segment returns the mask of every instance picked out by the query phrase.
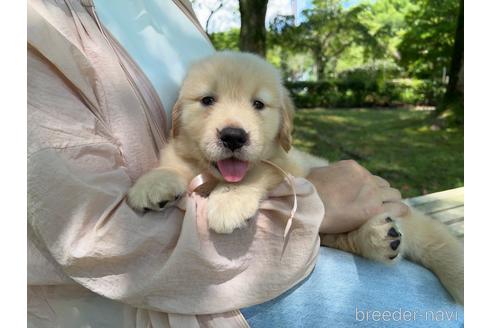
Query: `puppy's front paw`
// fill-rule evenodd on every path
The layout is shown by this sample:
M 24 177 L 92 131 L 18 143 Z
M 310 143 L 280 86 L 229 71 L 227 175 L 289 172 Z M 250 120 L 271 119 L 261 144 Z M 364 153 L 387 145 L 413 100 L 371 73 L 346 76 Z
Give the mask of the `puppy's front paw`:
M 141 211 L 148 209 L 158 211 L 164 207 L 168 201 L 174 200 L 185 192 L 186 182 L 184 178 L 175 172 L 160 169 L 156 169 L 147 173 L 138 179 L 134 186 L 129 190 L 127 199 L 130 206 L 136 210 Z
M 366 222 L 357 232 L 357 237 L 356 239 L 362 256 L 382 262 L 390 262 L 396 259 L 402 251 L 403 245 L 402 246 L 403 237 L 398 227 L 397 222 L 393 218 L 386 214 L 382 214 L 375 217 Z
M 218 233 L 232 233 L 237 228 L 244 227 L 249 219 L 255 215 L 259 207 L 259 198 L 252 195 L 238 195 L 234 191 L 229 192 L 212 192 L 208 200 L 208 227 Z

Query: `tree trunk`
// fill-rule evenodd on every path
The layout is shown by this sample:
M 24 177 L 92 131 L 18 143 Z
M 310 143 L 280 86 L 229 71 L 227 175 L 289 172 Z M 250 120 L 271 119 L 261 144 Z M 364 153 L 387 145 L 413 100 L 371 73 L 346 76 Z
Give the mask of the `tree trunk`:
M 464 94 L 463 89 L 464 83 L 463 79 L 464 65 L 464 0 L 461 0 L 455 37 L 454 49 L 453 52 L 451 65 L 449 73 L 449 80 L 444 98 L 441 105 L 437 110 L 439 114 L 449 109 L 455 117 L 458 122 L 462 122 L 464 114 Z
M 323 55 L 321 54 L 315 54 L 316 75 L 317 81 L 322 81 L 325 79 L 325 75 L 326 61 Z
M 284 47 L 280 48 L 280 61 L 281 59 L 280 65 L 282 76 L 285 81 L 288 80 L 288 65 L 287 61 L 288 59 L 288 55 L 284 48 L 282 48 Z
M 241 51 L 252 52 L 264 57 L 266 54 L 266 36 L 265 19 L 268 0 L 239 0 L 239 6 L 241 21 L 239 47 Z

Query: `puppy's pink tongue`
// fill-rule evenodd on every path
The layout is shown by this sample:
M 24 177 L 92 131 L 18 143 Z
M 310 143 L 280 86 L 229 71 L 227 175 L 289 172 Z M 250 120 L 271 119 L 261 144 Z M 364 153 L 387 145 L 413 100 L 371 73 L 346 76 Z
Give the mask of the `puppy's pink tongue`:
M 217 162 L 217 167 L 218 165 L 219 170 L 223 177 L 227 182 L 238 182 L 242 180 L 246 174 L 248 167 L 248 162 L 232 158 L 228 158 L 230 159 L 221 160 Z

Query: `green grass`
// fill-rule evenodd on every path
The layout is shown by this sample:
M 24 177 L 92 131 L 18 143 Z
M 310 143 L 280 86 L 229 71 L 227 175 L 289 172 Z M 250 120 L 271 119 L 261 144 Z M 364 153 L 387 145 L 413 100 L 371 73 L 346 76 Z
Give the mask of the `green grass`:
M 431 129 L 429 123 L 430 112 L 401 109 L 345 109 L 341 110 L 323 109 L 305 109 L 296 111 L 294 138 L 294 145 L 300 149 L 333 161 L 344 159 L 354 159 L 374 174 L 385 178 L 396 188 L 400 190 L 405 198 L 463 186 L 464 180 L 464 132 L 462 128 L 453 128 L 438 130 Z

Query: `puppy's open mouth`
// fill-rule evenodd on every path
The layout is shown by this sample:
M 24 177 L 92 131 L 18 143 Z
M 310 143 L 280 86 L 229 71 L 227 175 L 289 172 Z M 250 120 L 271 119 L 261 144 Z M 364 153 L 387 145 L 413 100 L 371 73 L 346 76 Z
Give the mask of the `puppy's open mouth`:
M 233 157 L 217 161 L 214 165 L 223 177 L 225 181 L 230 182 L 240 182 L 245 176 L 247 172 L 249 164 L 247 161 L 243 161 Z

